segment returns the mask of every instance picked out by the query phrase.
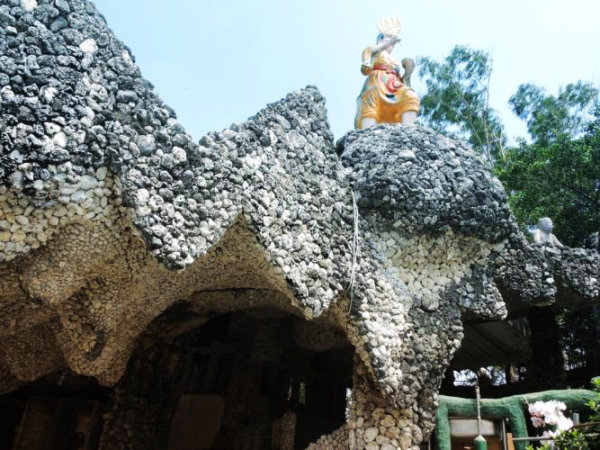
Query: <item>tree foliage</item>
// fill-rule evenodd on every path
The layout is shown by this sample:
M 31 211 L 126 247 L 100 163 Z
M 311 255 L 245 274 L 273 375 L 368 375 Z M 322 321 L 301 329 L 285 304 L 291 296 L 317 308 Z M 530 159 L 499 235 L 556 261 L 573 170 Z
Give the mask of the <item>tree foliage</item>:
M 422 97 L 421 120 L 434 129 L 455 138 L 467 141 L 491 163 L 496 159 L 502 158 L 505 142 L 504 129 L 498 114 L 489 105 L 489 84 L 492 71 L 492 61 L 488 53 L 462 46 L 455 46 L 442 63 L 426 57 L 419 58 L 419 72 L 427 87 L 427 93 Z
M 555 233 L 566 245 L 580 246 L 584 237 L 600 229 L 600 191 L 597 181 L 600 177 L 600 133 L 596 132 L 575 140 L 565 135 L 559 135 L 552 143 L 546 144 L 539 143 L 529 144 L 522 143 L 519 147 L 508 151 L 505 162 L 497 171 L 509 194 L 509 202 L 520 224 L 534 225 L 540 217 L 547 216 L 551 217 L 555 224 Z
M 497 113 L 489 105 L 489 84 L 492 71 L 492 59 L 487 52 L 456 45 L 442 62 L 425 57 L 420 58 L 420 73 L 427 87 L 427 93 L 423 96 L 421 120 L 434 129 L 451 137 L 466 140 L 492 164 L 508 192 L 511 206 L 519 222 L 525 227 L 535 225 L 540 217 L 549 216 L 555 223 L 555 232 L 567 245 L 580 245 L 585 236 L 600 229 L 600 152 L 599 148 L 600 130 L 600 109 L 598 101 L 598 90 L 590 83 L 578 81 L 560 89 L 557 95 L 550 94 L 540 87 L 530 84 L 522 84 L 509 101 L 514 113 L 527 124 L 531 142 L 522 141 L 507 150 L 503 124 Z
M 515 114 L 526 122 L 532 140 L 537 143 L 546 144 L 553 142 L 562 135 L 578 138 L 583 135 L 590 120 L 598 97 L 598 90 L 590 83 L 579 81 L 560 89 L 557 96 L 549 95 L 541 88 L 530 83 L 521 85 L 509 101 Z
M 594 305 L 578 310 L 573 310 L 567 308 L 557 311 L 556 317 L 560 331 L 561 337 L 561 345 L 563 349 L 567 367 L 570 369 L 584 369 L 582 375 L 591 376 L 600 373 L 600 348 L 598 344 L 600 341 L 600 305 Z
M 590 83 L 578 81 L 561 88 L 555 96 L 531 83 L 521 85 L 509 101 L 514 113 L 526 123 L 530 137 L 529 141 L 521 140 L 510 148 L 506 148 L 506 140 L 501 119 L 489 105 L 489 86 L 492 69 L 490 54 L 457 45 L 442 62 L 420 57 L 420 75 L 424 79 L 428 92 L 422 99 L 422 122 L 451 137 L 466 140 L 490 162 L 507 190 L 511 207 L 519 223 L 525 228 L 535 225 L 540 217 L 550 216 L 555 224 L 555 233 L 564 244 L 579 247 L 586 236 L 600 230 L 600 106 L 598 89 Z M 598 332 L 598 309 L 592 314 L 587 314 L 584 321 L 575 311 L 563 311 L 557 316 L 562 338 L 561 344 L 572 365 L 592 370 L 599 366 L 600 352 L 596 349 Z
M 586 83 L 579 82 L 568 86 L 556 97 L 544 94 L 542 90 L 532 85 L 522 85 L 510 101 L 516 113 L 526 120 L 533 142 L 528 144 L 522 140 L 518 146 L 507 151 L 505 160 L 496 166 L 497 173 L 507 190 L 512 209 L 521 225 L 534 225 L 539 217 L 550 216 L 555 224 L 555 233 L 566 245 L 579 246 L 587 235 L 600 229 L 600 115 L 597 107 L 598 91 Z

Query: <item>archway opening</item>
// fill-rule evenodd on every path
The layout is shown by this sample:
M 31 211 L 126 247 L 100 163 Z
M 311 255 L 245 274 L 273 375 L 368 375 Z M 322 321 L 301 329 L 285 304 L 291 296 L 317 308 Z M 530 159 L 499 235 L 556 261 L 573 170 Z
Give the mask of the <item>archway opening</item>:
M 158 424 L 149 435 L 141 424 L 125 424 L 134 434 L 133 439 L 151 448 L 186 449 L 303 449 L 323 435 L 333 432 L 346 422 L 347 391 L 352 387 L 354 349 L 347 341 L 343 331 L 324 320 L 308 321 L 291 313 L 271 308 L 261 308 L 216 315 L 202 324 L 167 341 L 162 338 L 147 348 L 138 350 L 131 359 L 127 373 L 117 388 L 120 404 L 115 406 L 115 419 L 104 428 L 120 429 L 131 416 L 128 403 L 141 398 L 155 399 L 144 403 L 144 413 L 148 420 Z M 188 324 L 194 321 L 194 313 L 183 304 L 179 304 L 159 318 L 163 330 L 169 328 L 173 337 L 174 324 L 182 319 Z M 156 408 L 154 413 L 149 413 L 148 408 Z

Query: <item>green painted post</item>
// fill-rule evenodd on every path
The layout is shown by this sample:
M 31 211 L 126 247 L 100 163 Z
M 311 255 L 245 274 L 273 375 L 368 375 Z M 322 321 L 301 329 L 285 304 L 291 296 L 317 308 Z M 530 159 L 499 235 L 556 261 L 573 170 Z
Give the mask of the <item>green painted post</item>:
M 448 419 L 448 405 L 444 402 L 440 402 L 436 416 L 436 425 L 435 434 L 436 432 L 435 450 L 447 450 L 451 447 L 446 447 L 446 443 L 449 446 L 451 441 L 451 437 L 450 422 Z
M 527 437 L 527 403 L 533 403 L 539 401 L 558 400 L 564 402 L 569 409 L 581 408 L 588 402 L 596 397 L 595 391 L 579 390 L 556 390 L 525 394 L 496 399 L 481 399 L 481 414 L 484 419 L 499 420 L 509 419 L 511 430 L 514 437 Z M 440 450 L 451 450 L 450 417 L 477 417 L 477 406 L 475 400 L 453 397 L 439 396 L 440 404 L 436 417 L 436 430 L 435 449 Z M 514 442 L 516 450 L 526 450 L 527 442 Z

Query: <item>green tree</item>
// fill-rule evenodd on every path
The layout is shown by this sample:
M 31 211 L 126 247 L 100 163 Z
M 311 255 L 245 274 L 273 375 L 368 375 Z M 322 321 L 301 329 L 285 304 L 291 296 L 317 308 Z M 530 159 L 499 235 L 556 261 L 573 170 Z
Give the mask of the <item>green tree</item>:
M 496 165 L 496 171 L 508 192 L 510 205 L 518 221 L 525 226 L 535 224 L 540 217 L 550 216 L 555 224 L 555 232 L 565 245 L 580 246 L 587 235 L 600 230 L 600 109 L 598 105 L 598 90 L 590 84 L 579 81 L 560 89 L 557 96 L 549 95 L 542 89 L 530 84 L 521 85 L 510 101 L 515 113 L 526 122 L 532 142 L 520 141 L 517 147 L 507 151 L 505 160 Z M 598 335 L 598 310 L 594 308 L 586 314 L 580 311 L 568 310 L 556 312 L 556 319 L 560 334 L 560 344 L 572 368 L 577 368 L 590 375 L 595 375 L 599 366 Z M 559 439 L 556 448 L 597 448 L 580 446 L 582 435 L 578 429 L 564 435 L 566 446 L 561 446 Z
M 510 101 L 516 114 L 526 121 L 532 140 L 531 144 L 522 140 L 517 147 L 507 151 L 505 160 L 496 164 L 496 172 L 507 190 L 512 209 L 520 224 L 534 225 L 540 216 L 548 216 L 553 219 L 557 236 L 567 245 L 579 246 L 587 235 L 600 229 L 600 115 L 598 105 L 598 91 L 588 83 L 578 82 L 561 90 L 558 96 L 546 95 L 542 89 L 529 84 L 520 86 L 517 92 Z
M 583 135 L 596 110 L 598 95 L 598 90 L 590 83 L 579 81 L 560 89 L 557 96 L 549 95 L 541 88 L 532 84 L 522 84 L 514 95 L 510 98 L 509 102 L 518 117 L 525 120 L 533 142 L 547 144 L 554 141 L 563 135 L 575 138 Z
M 534 225 L 540 217 L 549 216 L 555 221 L 555 232 L 566 245 L 579 246 L 585 236 L 600 229 L 600 107 L 598 103 L 598 91 L 592 84 L 579 81 L 560 89 L 556 97 L 532 84 L 521 85 L 509 101 L 515 114 L 527 124 L 531 141 L 522 140 L 513 148 L 507 149 L 502 123 L 496 112 L 489 106 L 489 85 L 492 72 L 492 61 L 488 53 L 457 45 L 442 62 L 423 57 L 419 59 L 419 72 L 427 87 L 427 92 L 422 98 L 422 121 L 434 129 L 451 137 L 466 140 L 494 166 L 509 195 L 509 201 L 518 221 L 525 227 Z M 556 328 L 561 336 L 560 343 L 555 339 L 556 346 L 562 346 L 572 364 L 583 364 L 589 371 L 598 367 L 599 352 L 584 343 L 597 341 L 597 314 L 589 315 L 585 321 L 577 320 L 578 314 L 574 311 L 565 311 L 558 314 L 558 323 L 551 324 L 552 312 L 546 320 L 551 328 Z
M 492 59 L 488 53 L 463 46 L 455 46 L 442 63 L 427 57 L 419 57 L 419 73 L 427 87 L 427 93 L 422 97 L 421 108 L 421 120 L 430 127 L 453 138 L 466 140 L 491 164 L 497 159 L 503 159 L 505 141 L 504 128 L 496 111 L 489 106 L 489 86 L 492 69 Z

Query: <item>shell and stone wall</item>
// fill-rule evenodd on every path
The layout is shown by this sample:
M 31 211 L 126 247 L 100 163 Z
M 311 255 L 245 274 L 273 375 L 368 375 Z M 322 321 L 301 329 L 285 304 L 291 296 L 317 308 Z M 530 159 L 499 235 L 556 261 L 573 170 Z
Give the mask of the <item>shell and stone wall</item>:
M 335 145 L 327 120 L 324 98 L 314 86 L 290 94 L 243 123 L 206 135 L 196 144 L 140 73 L 129 50 L 114 36 L 92 3 L 82 0 L 7 0 L 0 3 L 0 390 L 6 393 L 50 373 L 66 371 L 95 378 L 108 387 L 119 382 L 144 332 L 169 306 L 185 300 L 201 318 L 211 313 L 259 307 L 275 308 L 317 323 L 324 318 L 338 327 L 356 350 L 355 379 L 348 424 L 320 443 L 321 448 L 416 448 L 432 432 L 439 385 L 463 335 L 463 320 L 500 320 L 510 311 L 537 305 L 596 302 L 599 298 L 599 253 L 580 249 L 550 249 L 528 244 L 520 234 L 507 205 L 503 188 L 471 149 L 424 128 L 384 125 L 349 133 Z M 203 323 L 203 319 L 187 324 L 190 329 Z

